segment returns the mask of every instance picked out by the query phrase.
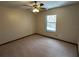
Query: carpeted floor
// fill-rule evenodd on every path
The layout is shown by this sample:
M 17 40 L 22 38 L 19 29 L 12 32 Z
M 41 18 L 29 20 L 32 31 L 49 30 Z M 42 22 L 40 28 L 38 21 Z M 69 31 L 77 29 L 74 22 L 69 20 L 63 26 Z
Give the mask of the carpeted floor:
M 27 37 L 23 39 L 18 40 L 5 45 L 0 46 L 0 56 L 11 57 L 76 57 L 77 55 L 77 51 L 76 46 L 71 44 L 67 43 L 57 40 L 52 39 L 38 35 L 33 35 L 28 37 Z

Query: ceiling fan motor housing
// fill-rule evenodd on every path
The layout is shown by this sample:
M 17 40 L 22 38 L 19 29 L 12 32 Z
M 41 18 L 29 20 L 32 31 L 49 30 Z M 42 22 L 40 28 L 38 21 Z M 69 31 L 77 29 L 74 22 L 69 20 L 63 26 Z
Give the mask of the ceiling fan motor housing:
M 34 8 L 37 8 L 37 5 L 33 5 Z

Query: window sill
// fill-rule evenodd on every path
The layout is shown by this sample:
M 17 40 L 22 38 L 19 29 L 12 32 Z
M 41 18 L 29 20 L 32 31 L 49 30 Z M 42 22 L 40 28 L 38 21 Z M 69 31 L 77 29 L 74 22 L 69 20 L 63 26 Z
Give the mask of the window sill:
M 56 31 L 46 30 L 46 32 L 56 33 Z

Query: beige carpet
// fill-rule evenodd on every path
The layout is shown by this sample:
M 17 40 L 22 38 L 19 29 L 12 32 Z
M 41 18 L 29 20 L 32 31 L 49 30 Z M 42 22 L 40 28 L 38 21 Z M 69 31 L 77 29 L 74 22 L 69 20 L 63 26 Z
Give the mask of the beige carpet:
M 75 50 L 77 50 L 75 45 L 74 45 L 60 41 L 52 39 L 37 35 L 32 35 L 34 36 L 30 36 L 23 39 L 18 40 L 14 42 L 1 46 L 0 47 L 0 56 L 11 57 L 73 57 L 77 56 L 77 51 Z

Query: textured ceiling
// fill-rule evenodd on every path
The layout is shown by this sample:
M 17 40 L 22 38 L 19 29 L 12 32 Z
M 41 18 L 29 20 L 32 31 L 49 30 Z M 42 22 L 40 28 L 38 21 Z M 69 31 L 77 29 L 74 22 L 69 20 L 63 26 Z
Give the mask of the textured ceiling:
M 74 4 L 79 3 L 78 1 L 38 1 L 39 4 L 40 2 L 44 3 L 44 4 L 43 8 L 44 7 L 47 9 L 55 8 L 58 7 L 70 5 Z M 28 9 L 31 8 L 26 6 L 25 8 L 23 5 L 32 5 L 33 3 L 33 1 L 0 1 L 0 5 L 3 5 L 11 7 L 16 7 L 21 8 Z

